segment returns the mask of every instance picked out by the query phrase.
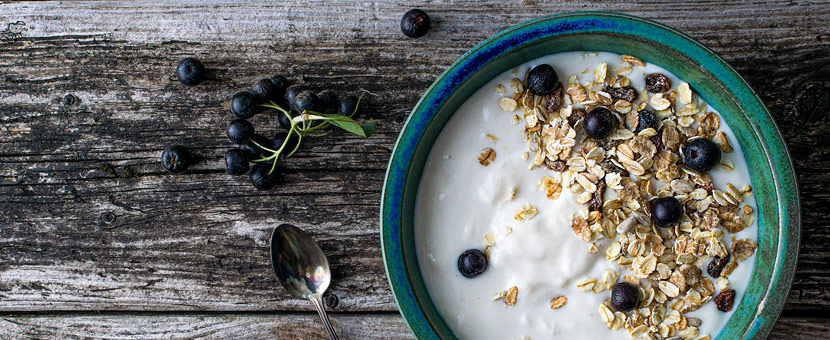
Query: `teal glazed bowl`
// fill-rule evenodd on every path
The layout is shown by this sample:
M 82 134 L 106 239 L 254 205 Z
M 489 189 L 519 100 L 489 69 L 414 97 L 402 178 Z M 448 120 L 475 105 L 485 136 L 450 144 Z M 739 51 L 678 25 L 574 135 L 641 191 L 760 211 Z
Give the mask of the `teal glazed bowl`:
M 604 51 L 635 56 L 643 60 L 663 67 L 689 83 L 703 99 L 719 111 L 733 130 L 746 158 L 758 208 L 758 245 L 755 263 L 746 293 L 717 339 L 763 339 L 769 333 L 781 311 L 790 288 L 795 268 L 800 236 L 800 209 L 793 167 L 783 140 L 768 110 L 747 83 L 721 57 L 688 36 L 670 27 L 634 16 L 612 13 L 584 12 L 549 16 L 514 26 L 484 41 L 466 53 L 441 74 L 421 98 L 400 133 L 386 173 L 381 208 L 381 240 L 387 276 L 400 311 L 413 335 L 420 339 L 451 339 L 456 337 L 438 312 L 428 293 L 417 261 L 414 237 L 414 206 L 422 171 L 433 144 L 450 117 L 473 93 L 494 77 L 527 61 L 543 56 L 566 51 Z

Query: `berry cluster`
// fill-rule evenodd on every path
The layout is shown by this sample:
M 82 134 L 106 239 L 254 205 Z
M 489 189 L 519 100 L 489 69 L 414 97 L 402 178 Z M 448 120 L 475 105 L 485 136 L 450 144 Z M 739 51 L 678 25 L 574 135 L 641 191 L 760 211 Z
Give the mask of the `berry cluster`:
M 324 128 L 333 125 L 359 135 L 368 137 L 374 130 L 374 122 L 370 121 L 361 124 L 351 118 L 361 114 L 359 103 L 361 98 L 351 95 L 340 98 L 331 89 L 315 93 L 303 85 L 291 85 L 287 78 L 280 75 L 258 81 L 251 91 L 236 92 L 231 101 L 231 111 L 236 118 L 228 126 L 226 132 L 228 139 L 240 146 L 227 151 L 225 155 L 226 172 L 232 175 L 243 175 L 248 173 L 254 187 L 261 190 L 273 188 L 278 182 L 279 170 L 276 166 L 279 160 L 292 156 L 298 149 L 304 137 L 313 137 L 325 135 Z M 276 110 L 279 125 L 287 131 L 279 131 L 271 139 L 255 132 L 254 126 L 247 120 L 259 113 L 269 109 Z M 249 162 L 255 163 L 251 168 Z
M 278 183 L 279 175 L 277 162 L 293 155 L 298 149 L 304 137 L 318 137 L 329 133 L 325 129 L 333 125 L 352 133 L 365 137 L 371 136 L 375 129 L 375 121 L 356 122 L 353 118 L 362 115 L 361 97 L 350 95 L 339 98 L 333 90 L 326 90 L 315 93 L 303 85 L 291 85 L 286 77 L 279 75 L 258 81 L 250 91 L 241 91 L 234 94 L 231 100 L 231 111 L 235 118 L 226 128 L 226 134 L 229 140 L 239 146 L 226 151 L 224 158 L 226 171 L 232 175 L 240 175 L 249 174 L 250 180 L 254 187 L 261 190 L 271 189 Z M 166 148 L 162 156 L 162 164 L 169 172 L 176 173 L 184 171 L 192 161 L 189 151 L 182 146 L 175 145 Z M 205 68 L 196 58 L 184 58 L 177 67 L 177 76 L 184 85 L 193 86 L 204 80 Z M 267 110 L 275 111 L 279 124 L 286 131 L 277 131 L 271 139 L 258 133 L 248 119 Z

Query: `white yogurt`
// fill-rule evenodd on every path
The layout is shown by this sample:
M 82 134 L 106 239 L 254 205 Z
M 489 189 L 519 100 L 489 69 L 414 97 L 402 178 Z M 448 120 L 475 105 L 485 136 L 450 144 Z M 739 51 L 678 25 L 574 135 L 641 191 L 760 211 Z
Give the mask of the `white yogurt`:
M 460 339 L 629 339 L 625 329 L 611 331 L 599 315 L 599 305 L 611 296 L 609 291 L 596 294 L 577 290 L 576 282 L 585 278 L 601 278 L 607 269 L 625 273 L 618 264 L 605 259 L 604 248 L 592 255 L 588 251 L 589 243 L 583 242 L 571 229 L 571 217 L 581 207 L 572 193 L 565 189 L 557 200 L 548 200 L 537 184 L 540 178 L 559 174 L 542 167 L 529 171 L 530 161 L 521 157 L 528 150 L 521 127 L 510 122 L 514 114 L 503 112 L 496 102 L 504 95 L 495 93 L 496 84 L 507 84 L 518 75 L 508 71 L 491 80 L 467 100 L 447 123 L 433 147 L 425 167 L 418 192 L 414 219 L 418 261 L 431 298 L 451 329 Z M 570 74 L 577 74 L 581 82 L 590 82 L 596 65 L 607 61 L 609 71 L 622 62 L 619 55 L 604 52 L 598 53 L 569 52 L 543 57 L 521 65 L 520 75 L 533 66 L 544 63 L 552 65 L 565 85 Z M 483 249 L 484 237 L 489 231 L 495 235 L 495 245 L 491 250 L 488 269 L 474 280 L 463 277 L 457 269 L 457 257 L 468 248 Z M 723 156 L 734 163 L 736 169 L 729 173 L 719 170 L 710 172 L 717 188 L 723 188 L 727 182 L 740 186 L 750 183 L 746 162 L 734 135 L 722 119 L 721 130 L 726 132 L 735 151 Z M 701 319 L 700 336 L 710 334 L 714 338 L 732 314 L 719 312 L 711 301 L 698 311 L 687 314 Z M 745 290 L 754 261 L 754 257 L 742 263 L 729 277 L 731 288 L 737 291 L 735 306 L 739 304 Z M 681 80 L 658 66 L 649 64 L 644 68 L 638 66 L 630 76 L 631 86 L 638 90 L 643 89 L 645 73 L 659 72 L 669 76 L 675 86 Z M 519 292 L 516 304 L 512 307 L 493 299 L 495 293 L 516 285 Z M 528 221 L 515 221 L 514 214 L 527 203 L 538 208 L 538 215 Z M 477 156 L 484 147 L 492 147 L 498 155 L 487 168 L 478 164 Z M 728 249 L 731 245 L 731 235 L 757 240 L 757 227 L 754 225 L 737 234 L 725 234 L 724 239 Z M 567 297 L 567 305 L 553 311 L 549 306 L 550 299 L 562 295 Z M 513 187 L 516 191 L 515 199 L 507 200 Z M 745 204 L 755 207 L 754 199 L 750 198 Z M 487 133 L 497 137 L 495 142 L 488 138 Z M 507 96 L 512 95 L 508 85 Z

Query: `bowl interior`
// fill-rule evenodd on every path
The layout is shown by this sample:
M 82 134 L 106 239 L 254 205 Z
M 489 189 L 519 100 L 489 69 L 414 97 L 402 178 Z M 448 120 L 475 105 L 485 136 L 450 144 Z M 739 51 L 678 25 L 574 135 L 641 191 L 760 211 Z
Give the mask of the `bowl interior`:
M 746 158 L 757 203 L 758 233 L 756 260 L 746 293 L 717 339 L 764 338 L 778 316 L 789 289 L 794 269 L 800 225 L 798 199 L 791 162 L 779 133 L 766 109 L 754 93 L 737 73 L 712 52 L 682 33 L 662 25 L 636 17 L 607 13 L 572 13 L 543 18 L 513 27 L 481 43 L 463 56 L 439 77 L 417 105 L 402 131 L 389 165 L 381 208 L 382 244 L 388 277 L 400 309 L 414 335 L 420 338 L 454 338 L 453 334 L 434 306 L 424 284 L 417 262 L 413 228 L 414 205 L 421 174 L 432 146 L 446 123 L 458 108 L 480 87 L 499 74 L 535 58 L 565 51 L 602 51 L 631 55 L 663 67 L 687 82 L 708 103 L 718 110 L 734 132 Z

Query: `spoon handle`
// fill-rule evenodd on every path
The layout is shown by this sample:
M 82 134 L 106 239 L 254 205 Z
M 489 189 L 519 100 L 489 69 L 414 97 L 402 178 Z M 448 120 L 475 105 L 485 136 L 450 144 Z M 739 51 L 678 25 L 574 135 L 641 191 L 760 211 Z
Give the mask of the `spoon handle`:
M 325 310 L 321 297 L 317 296 L 310 299 L 314 305 L 320 317 L 331 340 L 340 340 L 330 322 Z

